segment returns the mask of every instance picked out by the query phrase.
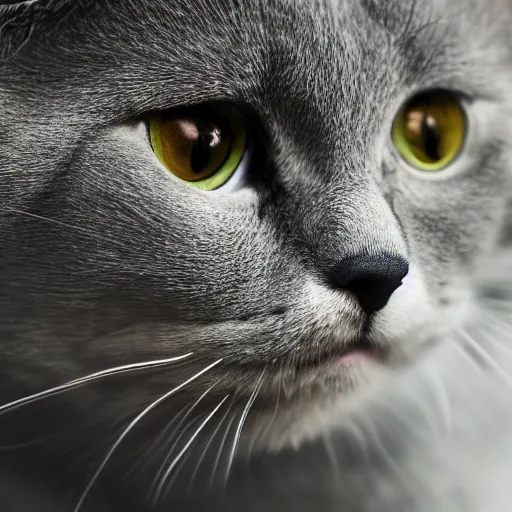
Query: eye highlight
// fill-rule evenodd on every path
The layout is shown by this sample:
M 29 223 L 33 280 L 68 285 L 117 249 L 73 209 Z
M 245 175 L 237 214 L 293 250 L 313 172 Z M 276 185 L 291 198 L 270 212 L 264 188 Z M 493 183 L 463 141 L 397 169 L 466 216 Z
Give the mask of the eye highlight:
M 441 171 L 446 167 L 457 157 L 463 146 L 466 134 L 466 117 L 461 104 L 456 95 L 447 91 L 429 91 L 413 97 L 400 111 L 394 121 L 392 131 L 392 140 L 399 154 L 408 164 L 422 171 L 433 172 Z
M 213 110 L 197 110 L 191 109 L 169 116 L 157 115 L 151 116 L 148 122 L 148 129 L 151 145 L 155 154 L 161 163 L 175 176 L 181 180 L 197 188 L 204 190 L 214 190 L 225 184 L 236 171 L 245 153 L 247 136 L 246 131 L 236 113 L 227 108 L 228 114 L 221 114 Z

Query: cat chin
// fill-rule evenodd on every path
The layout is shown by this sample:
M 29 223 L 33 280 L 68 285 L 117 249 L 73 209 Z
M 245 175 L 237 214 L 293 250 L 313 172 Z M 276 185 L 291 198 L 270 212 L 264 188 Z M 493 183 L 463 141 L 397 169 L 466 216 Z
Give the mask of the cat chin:
M 368 361 L 350 375 L 351 382 L 349 390 L 345 378 L 343 384 L 329 386 L 328 384 L 312 393 L 289 401 L 282 400 L 274 406 L 264 411 L 256 411 L 250 415 L 241 443 L 241 451 L 275 453 L 287 449 L 298 449 L 302 445 L 315 440 L 339 428 L 364 408 L 369 399 L 377 393 L 394 374 L 392 370 L 381 364 Z M 345 387 L 342 391 L 339 386 Z
M 277 452 L 287 449 L 298 449 L 301 445 L 315 440 L 347 425 L 355 416 L 360 417 L 371 398 L 380 398 L 383 390 L 390 388 L 394 378 L 398 377 L 397 366 L 407 368 L 421 363 L 423 356 L 448 338 L 453 329 L 456 333 L 464 324 L 471 332 L 473 324 L 481 321 L 482 311 L 492 311 L 502 304 L 509 304 L 512 293 L 512 251 L 504 250 L 492 258 L 492 264 L 484 265 L 475 278 L 477 284 L 473 293 L 456 279 L 450 289 L 454 304 L 441 312 L 428 311 L 428 303 L 423 307 L 430 313 L 420 318 L 425 323 L 422 330 L 415 325 L 409 332 L 395 338 L 395 343 L 391 343 L 393 356 L 386 362 L 366 360 L 359 369 L 353 368 L 345 373 L 345 378 L 339 379 L 338 386 L 324 376 L 324 385 L 314 392 L 295 395 L 294 399 L 281 403 L 279 407 L 251 415 L 241 445 L 250 451 Z M 397 334 L 396 319 L 388 312 L 388 319 L 383 314 L 375 325 L 374 334 L 385 339 L 393 339 L 390 334 L 391 327 Z M 312 372 L 310 377 L 302 376 L 303 391 L 312 385 L 314 377 Z M 437 323 L 444 328 L 435 329 L 430 322 L 425 321 L 426 316 L 437 317 Z M 394 307 L 401 305 L 399 296 Z

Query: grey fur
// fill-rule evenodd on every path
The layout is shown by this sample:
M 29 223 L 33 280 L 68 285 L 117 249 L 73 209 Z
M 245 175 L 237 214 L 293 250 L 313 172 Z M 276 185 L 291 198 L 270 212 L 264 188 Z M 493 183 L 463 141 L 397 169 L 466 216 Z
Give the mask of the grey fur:
M 165 438 L 161 450 L 145 451 L 170 418 L 220 379 L 198 409 L 199 415 L 183 427 L 184 436 L 228 393 L 238 397 L 229 413 L 237 420 L 264 368 L 266 373 L 241 448 L 267 424 L 246 476 L 244 456 L 237 462 L 223 496 L 205 491 L 201 475 L 188 496 L 182 491 L 201 452 L 193 452 L 161 510 L 231 510 L 467 511 L 502 512 L 512 497 L 511 380 L 512 287 L 508 235 L 512 145 L 512 7 L 507 0 L 350 1 L 122 0 L 41 0 L 0 7 L 0 358 L 0 404 L 106 368 L 193 352 L 191 360 L 168 369 L 114 377 L 0 416 L 0 440 L 14 444 L 53 434 L 39 443 L 0 452 L 0 510 L 72 511 L 90 475 L 123 426 L 150 403 L 219 357 L 223 363 L 167 402 L 132 433 L 101 474 L 81 510 L 147 510 L 147 490 L 169 445 Z M 248 106 L 257 119 L 249 187 L 232 194 L 206 194 L 177 182 L 157 164 L 139 120 L 146 112 L 211 101 L 228 101 Z M 384 252 L 408 258 L 412 269 L 405 283 L 373 320 L 370 337 L 390 350 L 389 368 L 368 367 L 358 381 L 385 382 L 353 396 L 351 373 L 334 379 L 311 371 L 297 372 L 291 363 L 312 361 L 357 336 L 367 319 L 350 295 L 328 285 L 324 276 L 347 255 Z M 464 151 L 451 168 L 432 177 L 406 168 L 391 147 L 389 134 L 394 114 L 409 96 L 429 88 L 450 88 L 464 97 L 470 127 Z M 141 457 L 145 461 L 123 481 L 128 467 Z M 477 348 L 460 331 L 469 332 Z M 279 413 L 272 416 L 280 394 Z

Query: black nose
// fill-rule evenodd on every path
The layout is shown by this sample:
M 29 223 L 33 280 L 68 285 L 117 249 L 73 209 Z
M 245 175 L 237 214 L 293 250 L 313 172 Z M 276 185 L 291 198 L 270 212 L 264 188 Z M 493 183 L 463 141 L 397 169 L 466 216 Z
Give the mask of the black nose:
M 386 305 L 394 291 L 402 284 L 402 280 L 408 272 L 408 262 L 401 257 L 385 254 L 379 255 L 363 255 L 350 257 L 342 261 L 336 266 L 331 274 L 331 278 L 336 286 L 352 292 L 356 297 L 362 308 L 368 315 L 381 309 Z

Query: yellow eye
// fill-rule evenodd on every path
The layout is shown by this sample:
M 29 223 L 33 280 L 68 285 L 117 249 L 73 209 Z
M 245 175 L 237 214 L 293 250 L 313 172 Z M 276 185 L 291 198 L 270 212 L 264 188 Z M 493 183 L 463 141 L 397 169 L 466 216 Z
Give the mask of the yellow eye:
M 433 172 L 442 170 L 456 158 L 463 146 L 466 133 L 466 117 L 458 99 L 454 94 L 444 91 L 431 91 L 414 96 L 401 110 L 395 119 L 392 130 L 392 137 L 394 145 L 401 156 L 406 162 L 419 170 Z
M 210 112 L 192 112 L 172 117 L 156 116 L 151 117 L 148 124 L 150 141 L 156 156 L 165 167 L 179 179 L 203 190 L 213 190 L 220 187 L 229 180 L 239 166 L 244 154 L 246 146 L 246 133 L 241 122 L 234 113 L 228 116 L 223 116 Z

